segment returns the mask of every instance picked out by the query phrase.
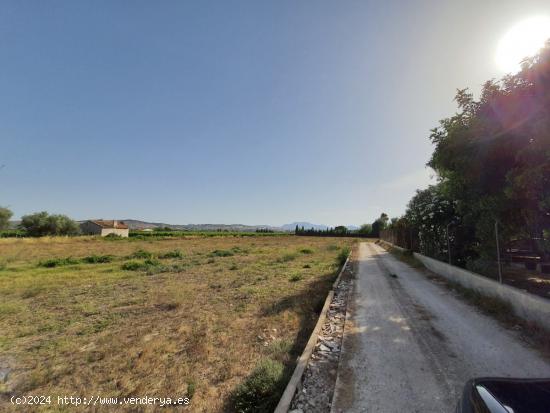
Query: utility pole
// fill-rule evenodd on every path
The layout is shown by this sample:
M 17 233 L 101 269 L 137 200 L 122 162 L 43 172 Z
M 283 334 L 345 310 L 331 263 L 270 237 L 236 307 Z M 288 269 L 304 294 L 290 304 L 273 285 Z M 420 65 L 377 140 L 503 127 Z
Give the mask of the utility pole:
M 498 222 L 499 221 L 495 220 L 495 233 L 496 241 L 497 259 L 498 269 L 499 281 L 502 285 L 502 272 L 501 268 L 500 251 L 499 245 L 498 226 Z

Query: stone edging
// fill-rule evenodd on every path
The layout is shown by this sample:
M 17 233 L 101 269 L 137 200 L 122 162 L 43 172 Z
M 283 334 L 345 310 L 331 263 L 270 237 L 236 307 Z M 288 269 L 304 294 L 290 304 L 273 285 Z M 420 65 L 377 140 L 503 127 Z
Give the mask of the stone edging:
M 338 284 L 342 275 L 346 268 L 351 256 L 351 252 L 342 267 L 339 274 L 333 285 L 333 289 L 328 294 L 318 320 L 302 354 L 298 360 L 296 367 L 274 412 L 275 413 L 288 413 L 293 398 L 297 388 L 300 383 L 306 367 L 317 342 L 317 337 L 326 317 L 328 309 L 334 295 L 334 289 Z

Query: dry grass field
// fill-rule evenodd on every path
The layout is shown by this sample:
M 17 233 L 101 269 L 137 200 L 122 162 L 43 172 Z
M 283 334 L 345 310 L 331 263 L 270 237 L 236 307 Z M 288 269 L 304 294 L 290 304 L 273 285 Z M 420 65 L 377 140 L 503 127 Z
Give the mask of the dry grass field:
M 0 369 L 8 376 L 0 381 L 0 410 L 20 411 L 9 404 L 8 399 L 12 394 L 64 396 L 146 396 L 191 397 L 191 404 L 186 411 L 201 412 L 235 411 L 231 395 L 262 360 L 268 359 L 283 363 L 286 374 L 292 369 L 296 356 L 300 354 L 337 270 L 336 256 L 353 241 L 348 239 L 284 236 L 262 237 L 191 237 L 174 239 L 126 240 L 113 241 L 90 238 L 0 239 Z M 82 408 L 58 407 L 56 402 L 37 411 L 82 411 Z M 126 411 L 151 411 L 157 408 L 135 406 Z M 115 411 L 107 407 L 96 411 Z

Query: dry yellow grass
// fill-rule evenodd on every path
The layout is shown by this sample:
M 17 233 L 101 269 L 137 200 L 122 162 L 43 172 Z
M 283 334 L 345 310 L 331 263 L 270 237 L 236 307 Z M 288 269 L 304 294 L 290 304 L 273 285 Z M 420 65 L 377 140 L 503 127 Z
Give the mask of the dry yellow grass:
M 184 397 L 194 388 L 190 411 L 203 412 L 232 411 L 229 397 L 234 388 L 243 381 L 261 357 L 269 357 L 291 366 L 303 347 L 335 274 L 335 258 L 341 247 L 351 244 L 350 240 L 340 239 L 281 236 L 275 237 L 193 237 L 184 239 L 109 241 L 94 238 L 0 239 L 0 367 L 10 368 L 8 380 L 0 385 L 0 410 L 17 411 L 6 401 L 11 394 L 41 395 L 156 396 Z M 143 271 L 124 271 L 121 267 L 138 248 L 158 254 L 180 249 L 184 258 L 158 259 L 165 271 L 148 275 Z M 37 266 L 40 260 L 71 257 L 78 259 L 93 254 L 115 256 L 111 263 L 92 264 L 82 263 L 52 268 Z M 70 408 L 60 409 L 54 402 L 48 411 L 77 411 Z M 134 406 L 132 411 L 147 411 L 155 409 Z

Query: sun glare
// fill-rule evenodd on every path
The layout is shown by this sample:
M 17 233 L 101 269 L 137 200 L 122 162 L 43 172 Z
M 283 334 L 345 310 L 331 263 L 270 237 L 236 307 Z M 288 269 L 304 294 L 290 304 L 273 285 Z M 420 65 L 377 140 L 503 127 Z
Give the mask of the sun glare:
M 542 48 L 546 40 L 550 38 L 550 17 L 539 16 L 528 19 L 517 24 L 510 29 L 501 39 L 498 46 L 496 56 L 496 62 L 499 68 L 506 73 L 514 73 L 520 70 L 521 62 L 524 58 L 533 56 Z

